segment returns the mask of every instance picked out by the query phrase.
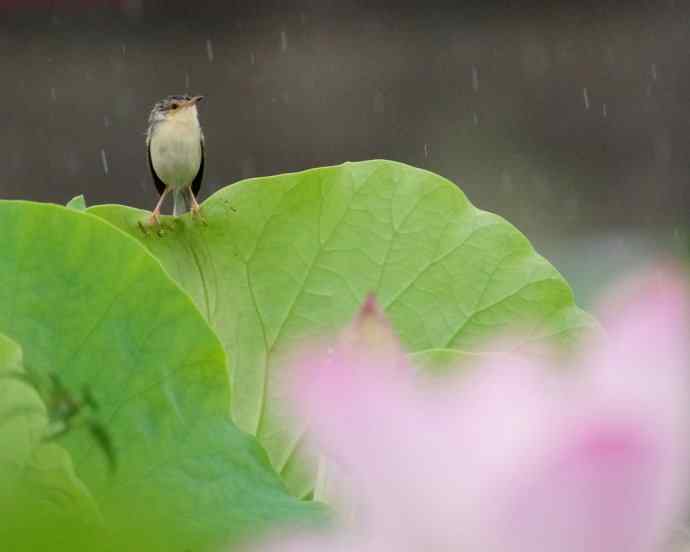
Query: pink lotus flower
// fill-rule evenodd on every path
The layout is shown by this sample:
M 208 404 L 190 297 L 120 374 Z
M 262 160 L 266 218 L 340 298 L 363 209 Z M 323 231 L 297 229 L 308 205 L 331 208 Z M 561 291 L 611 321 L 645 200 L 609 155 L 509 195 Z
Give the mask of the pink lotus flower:
M 332 343 L 312 346 L 297 358 L 295 402 L 299 416 L 308 422 L 317 450 L 337 468 L 339 500 L 354 517 L 343 516 L 338 528 L 327 534 L 282 537 L 257 549 L 281 551 L 434 552 L 647 552 L 665 550 L 666 540 L 682 524 L 690 482 L 689 419 L 688 293 L 681 275 L 665 272 L 627 286 L 600 314 L 608 335 L 590 339 L 579 356 L 566 367 L 539 357 L 489 356 L 455 382 L 443 380 L 443 389 L 419 377 L 373 303 L 369 301 L 352 325 Z

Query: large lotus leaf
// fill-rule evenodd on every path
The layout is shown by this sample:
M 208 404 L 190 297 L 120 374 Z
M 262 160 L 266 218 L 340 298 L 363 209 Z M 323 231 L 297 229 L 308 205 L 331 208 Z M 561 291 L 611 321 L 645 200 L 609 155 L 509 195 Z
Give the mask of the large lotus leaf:
M 9 551 L 36 550 L 40 544 L 54 543 L 56 536 L 70 532 L 73 536 L 100 531 L 100 514 L 87 488 L 74 472 L 69 454 L 57 444 L 46 442 L 48 423 L 47 409 L 32 380 L 23 367 L 21 349 L 17 344 L 0 334 L 0 444 L 0 516 L 3 522 L 0 526 L 0 540 Z
M 225 354 L 219 341 L 190 299 L 161 268 L 159 262 L 138 243 L 98 217 L 59 206 L 21 202 L 0 202 L 0 233 L 4 238 L 0 261 L 0 330 L 22 345 L 26 364 L 38 375 L 57 374 L 78 401 L 87 385 L 99 407 L 98 416 L 113 444 L 117 460 L 117 470 L 112 474 L 107 458 L 88 425 L 71 429 L 58 441 L 71 454 L 77 475 L 88 486 L 117 541 L 125 544 L 117 530 L 137 532 L 153 542 L 159 536 L 167 550 L 199 550 L 204 546 L 230 539 L 269 521 L 315 518 L 319 507 L 291 498 L 253 437 L 241 433 L 229 420 L 230 396 Z M 134 542 L 121 549 L 135 550 Z
M 16 485 L 21 478 L 25 467 L 29 462 L 34 451 L 43 438 L 47 424 L 46 407 L 36 389 L 31 385 L 23 368 L 21 348 L 13 341 L 0 333 L 0 444 L 0 501 L 6 502 L 12 500 L 16 490 Z
M 103 541 L 107 532 L 98 507 L 89 490 L 76 474 L 69 453 L 62 447 L 54 443 L 47 442 L 38 445 L 24 468 L 22 476 L 18 482 L 16 496 L 10 501 L 2 505 L 3 525 L 0 529 L 0 538 L 7 550 L 15 552 L 33 552 L 37 550 L 48 550 L 77 552 L 94 549 L 94 545 Z
M 313 487 L 313 473 L 302 461 L 300 437 L 287 430 L 282 416 L 280 354 L 302 337 L 337 327 L 349 320 L 368 292 L 375 292 L 406 346 L 412 351 L 439 348 L 477 349 L 488 335 L 518 323 L 530 340 L 555 339 L 568 340 L 592 324 L 591 318 L 575 306 L 571 289 L 557 271 L 535 251 L 525 237 L 501 217 L 475 208 L 454 184 L 434 174 L 395 162 L 368 161 L 240 182 L 217 192 L 202 205 L 207 225 L 187 215 L 175 220 L 165 216 L 162 236 L 153 230 L 143 233 L 137 224 L 145 218 L 144 212 L 120 206 L 99 206 L 88 209 L 142 241 L 189 293 L 219 335 L 232 359 L 233 417 L 240 427 L 257 435 L 292 491 L 302 497 Z

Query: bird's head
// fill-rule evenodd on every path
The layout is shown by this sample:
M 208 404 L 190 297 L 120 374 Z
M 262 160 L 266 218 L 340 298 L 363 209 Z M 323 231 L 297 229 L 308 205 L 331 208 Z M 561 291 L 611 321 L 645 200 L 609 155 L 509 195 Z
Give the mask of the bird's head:
M 149 117 L 149 122 L 154 123 L 165 120 L 173 120 L 197 117 L 197 109 L 196 104 L 203 99 L 203 96 L 173 95 L 165 98 L 157 102 L 154 106 Z

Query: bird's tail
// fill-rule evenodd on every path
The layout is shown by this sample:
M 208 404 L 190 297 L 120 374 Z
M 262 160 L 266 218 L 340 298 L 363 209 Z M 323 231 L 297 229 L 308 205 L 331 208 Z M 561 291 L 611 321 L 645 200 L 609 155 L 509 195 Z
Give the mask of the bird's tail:
M 191 190 L 185 188 L 178 190 L 173 190 L 173 215 L 178 216 L 184 213 L 189 211 L 191 208 L 191 200 L 190 196 Z

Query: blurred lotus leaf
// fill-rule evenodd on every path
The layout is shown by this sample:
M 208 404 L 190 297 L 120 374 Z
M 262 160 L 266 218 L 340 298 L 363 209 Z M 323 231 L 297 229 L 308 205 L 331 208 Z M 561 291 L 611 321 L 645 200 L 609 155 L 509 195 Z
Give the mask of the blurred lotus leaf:
M 73 426 L 53 441 L 39 445 L 50 413 L 56 413 L 24 379 L 11 376 L 1 380 L 0 431 L 4 443 L 11 439 L 13 447 L 0 447 L 1 477 L 13 477 L 13 471 L 34 462 L 37 484 L 48 484 L 74 502 L 93 503 L 108 528 L 108 540 L 82 549 L 106 549 L 106 543 L 117 550 L 199 550 L 242 537 L 271 523 L 323 519 L 318 504 L 301 502 L 290 496 L 255 439 L 239 431 L 229 419 L 230 393 L 226 355 L 219 340 L 189 298 L 140 244 L 97 216 L 54 205 L 5 201 L 0 202 L 0 229 L 4 242 L 0 265 L 0 330 L 22 347 L 25 365 L 40 379 L 57 375 L 60 387 L 72 399 L 59 405 L 87 401 L 81 390 L 89 388 L 88 402 L 98 403 L 98 416 L 108 434 L 118 465 L 114 471 L 101 442 L 85 427 Z M 19 374 L 18 349 L 2 343 L 0 364 Z M 50 550 L 81 550 L 64 535 L 51 533 L 55 540 Z M 50 422 L 71 419 L 52 415 Z M 9 410 L 26 412 L 15 417 Z

